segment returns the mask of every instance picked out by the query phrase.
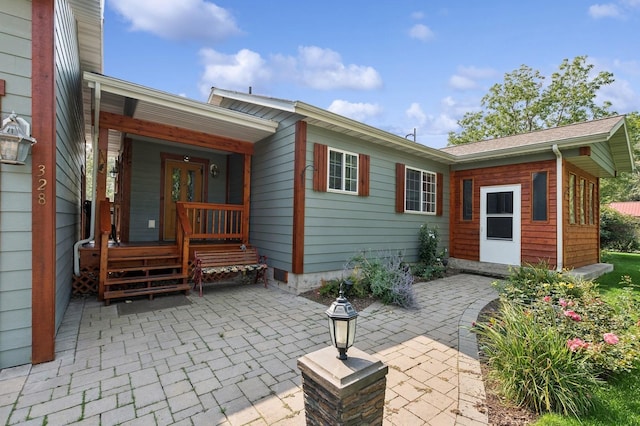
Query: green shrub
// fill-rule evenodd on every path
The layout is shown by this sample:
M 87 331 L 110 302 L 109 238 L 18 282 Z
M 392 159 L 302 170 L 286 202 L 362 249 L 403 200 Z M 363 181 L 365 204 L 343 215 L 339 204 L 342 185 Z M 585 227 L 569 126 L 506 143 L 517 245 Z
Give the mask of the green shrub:
M 419 235 L 419 242 L 418 259 L 420 263 L 427 265 L 433 265 L 439 262 L 438 255 L 438 249 L 439 239 L 438 232 L 436 227 L 429 227 L 426 223 L 420 226 Z
M 371 253 L 363 252 L 353 257 L 350 262 L 359 277 L 368 284 L 373 296 L 386 304 L 394 304 L 406 308 L 413 308 L 417 307 L 417 302 L 413 288 L 413 276 L 409 267 L 404 261 L 401 253 L 379 252 L 375 256 Z
M 556 300 L 567 296 L 577 297 L 584 291 L 588 289 L 595 290 L 596 284 L 592 282 L 583 282 L 576 285 L 576 279 L 570 276 L 566 276 L 550 269 L 546 263 L 542 262 L 536 265 L 527 265 L 511 269 L 509 277 L 505 280 L 492 283 L 503 299 L 529 304 L 536 300 L 548 295 L 552 296 Z
M 600 212 L 600 244 L 602 249 L 607 249 L 616 251 L 629 252 L 640 250 L 640 244 L 638 236 L 638 221 L 631 216 L 622 214 L 612 208 L 602 206 Z
M 343 285 L 343 289 L 347 298 L 352 296 L 355 297 L 365 297 L 371 294 L 371 289 L 368 281 L 362 279 L 355 270 L 347 279 L 333 279 L 327 281 L 323 280 L 319 291 L 322 296 L 332 296 L 336 297 L 339 295 L 340 285 L 348 281 L 352 283 L 352 286 Z
M 592 406 L 591 393 L 597 382 L 593 374 L 591 365 L 582 351 L 573 352 L 567 349 L 567 339 L 544 321 L 537 321 L 538 315 L 545 315 L 553 318 L 556 314 L 550 306 L 543 312 L 533 312 L 519 303 L 503 302 L 499 317 L 488 322 L 476 324 L 473 329 L 480 337 L 481 347 L 487 357 L 491 378 L 497 381 L 501 393 L 510 401 L 520 406 L 525 406 L 538 413 L 553 412 L 577 416 L 589 410 Z
M 418 262 L 412 268 L 412 274 L 426 280 L 443 277 L 446 269 L 442 262 L 445 253 L 438 253 L 439 237 L 438 232 L 436 227 L 429 227 L 426 223 L 420 226 L 419 235 Z

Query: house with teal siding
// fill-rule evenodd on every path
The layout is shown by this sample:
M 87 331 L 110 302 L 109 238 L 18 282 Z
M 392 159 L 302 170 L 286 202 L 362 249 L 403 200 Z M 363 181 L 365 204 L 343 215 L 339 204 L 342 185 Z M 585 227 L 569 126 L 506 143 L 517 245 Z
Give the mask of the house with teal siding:
M 633 170 L 633 158 L 623 115 L 495 140 L 442 149 L 434 149 L 303 102 L 213 88 L 207 102 L 196 101 L 102 74 L 102 2 L 98 0 L 14 0 L 0 3 L 0 116 L 4 119 L 14 112 L 29 123 L 35 141 L 23 166 L 0 161 L 0 368 L 49 361 L 55 358 L 55 336 L 72 296 L 89 295 L 108 303 L 191 289 L 195 252 L 235 253 L 251 248 L 266 256 L 268 285 L 299 293 L 319 286 L 322 280 L 343 276 L 346 261 L 361 250 L 402 252 L 409 263 L 417 260 L 418 230 L 425 224 L 439 229 L 442 250 L 447 249 L 453 263 L 468 265 L 517 265 L 541 260 L 558 269 L 599 264 L 599 179 Z M 107 186 L 115 188 L 107 198 Z
M 73 249 L 79 235 L 85 166 L 85 143 L 90 126 L 84 114 L 82 71 L 86 70 L 102 72 L 102 13 L 100 1 L 60 0 L 42 1 L 12 0 L 0 2 L 0 116 L 4 119 L 13 112 L 31 124 L 31 132 L 36 141 L 24 165 L 0 163 L 0 368 L 32 362 L 37 363 L 54 359 L 54 335 L 61 322 L 72 293 Z

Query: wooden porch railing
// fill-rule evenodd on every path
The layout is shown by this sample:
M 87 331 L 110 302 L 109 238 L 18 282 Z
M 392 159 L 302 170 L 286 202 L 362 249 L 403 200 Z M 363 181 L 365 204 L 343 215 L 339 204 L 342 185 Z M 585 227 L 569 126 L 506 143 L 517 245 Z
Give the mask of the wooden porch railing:
M 245 206 L 241 205 L 186 202 L 176 202 L 176 241 L 179 250 L 182 254 L 183 270 L 187 270 L 189 255 L 189 247 L 190 241 L 196 239 L 218 241 L 240 241 L 244 244 L 248 244 L 248 230 L 246 225 Z
M 220 204 L 185 202 L 178 202 L 177 207 L 179 212 L 183 208 L 184 212 L 192 231 L 191 239 L 226 240 L 240 240 L 244 243 L 249 242 L 244 223 L 244 205 Z M 182 219 L 178 213 L 178 220 Z

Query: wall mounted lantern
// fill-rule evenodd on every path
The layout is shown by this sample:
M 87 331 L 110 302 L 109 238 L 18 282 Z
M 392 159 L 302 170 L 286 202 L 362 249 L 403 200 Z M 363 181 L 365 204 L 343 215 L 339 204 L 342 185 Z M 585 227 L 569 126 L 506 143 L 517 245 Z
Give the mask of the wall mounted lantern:
M 30 136 L 30 125 L 25 120 L 18 116 L 13 112 L 9 117 L 3 120 L 0 130 L 0 163 L 19 165 L 24 165 L 30 149 L 32 145 L 36 143 L 35 139 Z
M 219 173 L 219 169 L 217 165 L 215 164 L 211 164 L 209 168 L 211 177 L 215 178 L 217 177 Z
M 339 353 L 337 358 L 341 360 L 347 360 L 347 349 L 352 346 L 355 340 L 356 324 L 358 314 L 353 307 L 344 296 L 341 282 L 339 295 L 326 312 L 328 317 L 331 340 L 333 345 L 337 348 Z M 348 280 L 347 285 L 351 284 Z
M 118 166 L 117 160 L 116 162 L 109 172 L 110 176 L 115 179 L 119 173 Z

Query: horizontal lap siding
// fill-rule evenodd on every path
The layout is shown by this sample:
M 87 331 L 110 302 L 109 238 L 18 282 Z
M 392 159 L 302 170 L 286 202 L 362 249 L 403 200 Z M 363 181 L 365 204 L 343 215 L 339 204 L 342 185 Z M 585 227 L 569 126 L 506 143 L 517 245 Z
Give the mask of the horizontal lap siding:
M 587 182 L 592 182 L 595 184 L 594 219 L 594 225 L 589 225 L 569 224 L 569 205 L 568 207 L 569 196 L 568 191 L 564 191 L 564 207 L 563 215 L 564 225 L 564 268 L 575 268 L 599 262 L 599 201 L 599 184 L 597 178 L 582 171 L 569 163 L 565 162 L 565 172 L 563 178 L 565 188 L 568 188 L 570 172 L 576 174 L 578 182 L 580 177 L 585 178 Z M 579 211 L 576 206 L 576 219 L 579 220 Z M 576 199 L 579 193 L 576 189 Z
M 81 74 L 75 24 L 75 20 L 69 7 L 64 0 L 57 0 L 55 21 L 56 113 L 56 241 L 56 330 L 61 323 L 70 298 L 73 269 L 73 245 L 80 238 L 81 190 L 81 168 L 84 163 L 84 133 L 82 111 Z
M 25 166 L 16 166 L 4 164 L 0 167 L 0 369 L 30 362 L 31 356 L 31 190 L 31 156 Z M 2 108 L 0 115 L 3 119 L 13 111 L 30 122 L 31 119 L 31 1 L 13 0 L 0 2 L 0 79 L 6 80 L 5 96 L 1 98 Z
M 479 261 L 480 215 L 480 188 L 486 186 L 521 184 L 521 259 L 523 263 L 537 263 L 541 261 L 547 262 L 554 266 L 556 262 L 556 194 L 555 161 L 538 161 L 529 163 L 456 171 L 451 172 L 451 214 L 450 255 L 456 258 Z M 532 172 L 548 171 L 548 220 L 544 222 L 533 221 L 531 210 L 531 186 Z M 466 221 L 462 220 L 462 184 L 465 179 L 473 179 L 473 207 L 472 220 Z
M 256 144 L 252 159 L 250 237 L 250 243 L 258 248 L 260 254 L 268 256 L 268 266 L 288 271 L 292 271 L 293 215 L 293 181 L 295 126 L 292 122 L 291 125 L 280 129 L 276 134 Z M 312 171 L 307 171 L 310 176 Z
M 410 167 L 444 174 L 444 189 L 448 188 L 448 167 L 429 160 L 410 156 L 373 144 L 318 128 L 309 126 L 307 140 L 307 164 L 312 164 L 314 143 L 319 143 L 337 149 L 370 156 L 370 196 L 360 196 L 341 193 L 312 191 L 312 172 L 306 174 L 305 267 L 305 273 L 341 270 L 349 259 L 362 250 L 403 252 L 407 261 L 416 261 L 420 226 L 424 224 L 438 228 L 442 249 L 447 245 L 449 194 L 444 190 L 444 212 L 441 216 L 407 213 L 395 213 L 395 196 L 396 190 L 395 173 L 396 163 L 403 163 Z

